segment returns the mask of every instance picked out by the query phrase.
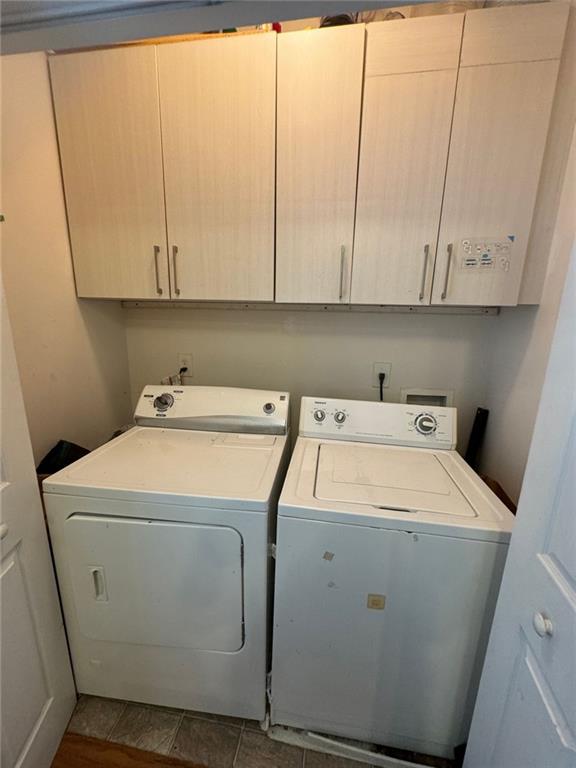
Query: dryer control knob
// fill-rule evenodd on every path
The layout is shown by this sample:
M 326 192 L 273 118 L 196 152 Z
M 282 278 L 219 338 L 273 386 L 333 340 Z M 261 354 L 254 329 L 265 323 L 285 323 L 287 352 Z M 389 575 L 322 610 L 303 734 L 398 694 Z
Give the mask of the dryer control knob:
M 172 406 L 174 402 L 174 398 L 172 394 L 168 393 L 164 393 L 154 398 L 154 406 L 157 410 L 161 411 L 165 411 Z
M 425 435 L 429 435 L 435 433 L 437 428 L 437 422 L 433 415 L 424 413 L 420 413 L 416 418 L 414 423 L 417 431 L 421 434 Z
M 340 425 L 344 423 L 346 420 L 346 415 L 347 414 L 342 411 L 337 411 L 334 415 L 334 419 L 336 423 Z
M 321 423 L 325 420 L 326 416 L 326 412 L 321 409 L 316 409 L 313 414 L 314 418 L 316 422 Z

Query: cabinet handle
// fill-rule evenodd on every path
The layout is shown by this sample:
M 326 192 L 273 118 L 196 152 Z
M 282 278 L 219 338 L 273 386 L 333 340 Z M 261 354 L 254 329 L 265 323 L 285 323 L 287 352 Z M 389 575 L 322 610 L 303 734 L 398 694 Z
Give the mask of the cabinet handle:
M 424 245 L 424 255 L 423 268 L 422 272 L 420 289 L 419 294 L 419 299 L 421 302 L 424 298 L 426 280 L 428 264 L 429 252 L 429 244 Z
M 344 294 L 344 274 L 345 266 L 346 250 L 346 246 L 342 244 L 340 251 L 340 271 L 339 294 L 339 301 L 342 301 Z
M 172 249 L 173 261 L 174 288 L 175 295 L 180 295 L 180 289 L 178 286 L 177 260 L 178 252 L 178 246 L 173 245 Z
M 159 265 L 158 261 L 160 253 L 160 246 L 154 244 L 154 255 L 155 273 L 156 287 L 156 291 L 158 295 L 162 295 L 163 291 L 160 285 L 159 270 Z
M 443 290 L 441 296 L 442 300 L 446 299 L 450 272 L 452 257 L 453 248 L 453 244 L 449 243 L 447 247 L 447 262 L 444 283 Z

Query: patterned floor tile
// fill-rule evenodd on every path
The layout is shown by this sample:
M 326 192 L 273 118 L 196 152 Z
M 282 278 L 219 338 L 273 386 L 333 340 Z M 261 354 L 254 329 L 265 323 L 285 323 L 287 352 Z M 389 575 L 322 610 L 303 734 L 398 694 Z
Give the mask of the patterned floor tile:
M 171 756 L 190 761 L 211 768 L 232 768 L 241 732 L 240 728 L 221 723 L 185 716 L 175 738 L 174 744 L 170 752 Z
M 304 751 L 294 746 L 274 741 L 262 733 L 245 730 L 242 734 L 240 745 L 235 763 L 235 768 L 302 768 Z
M 68 726 L 69 731 L 78 734 L 103 739 L 107 739 L 121 716 L 126 706 L 125 702 L 115 700 L 82 695 L 78 703 Z
M 304 764 L 305 768 L 371 768 L 365 763 L 338 756 L 307 750 Z
M 167 755 L 175 738 L 182 716 L 176 712 L 146 707 L 136 704 L 128 704 L 114 728 L 109 738 L 112 741 L 134 747 Z

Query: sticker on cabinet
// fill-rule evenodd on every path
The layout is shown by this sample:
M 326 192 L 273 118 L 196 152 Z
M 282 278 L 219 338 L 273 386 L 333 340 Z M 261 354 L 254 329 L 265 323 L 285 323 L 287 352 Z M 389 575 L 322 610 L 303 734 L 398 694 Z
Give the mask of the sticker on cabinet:
M 459 264 L 461 270 L 475 270 L 497 269 L 508 272 L 510 268 L 510 259 L 515 238 L 514 234 L 503 237 L 495 238 L 467 238 L 462 240 L 459 245 L 461 256 Z

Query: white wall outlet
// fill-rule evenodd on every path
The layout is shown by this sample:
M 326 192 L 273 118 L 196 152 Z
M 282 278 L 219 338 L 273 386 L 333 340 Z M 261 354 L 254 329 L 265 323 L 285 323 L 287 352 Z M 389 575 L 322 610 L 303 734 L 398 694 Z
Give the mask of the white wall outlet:
M 187 378 L 193 376 L 193 370 L 192 366 L 193 358 L 192 353 L 177 353 L 177 358 L 178 370 L 186 366 L 187 370 L 183 376 Z
M 392 365 L 391 363 L 373 362 L 372 377 L 372 388 L 379 388 L 380 386 L 379 375 L 381 372 L 385 374 L 384 388 L 388 388 L 390 385 L 391 369 Z

